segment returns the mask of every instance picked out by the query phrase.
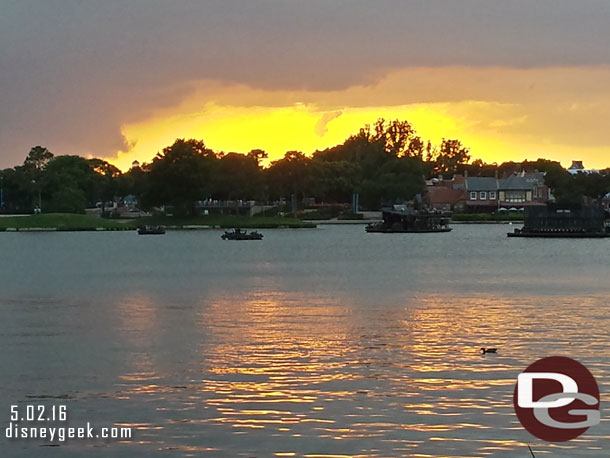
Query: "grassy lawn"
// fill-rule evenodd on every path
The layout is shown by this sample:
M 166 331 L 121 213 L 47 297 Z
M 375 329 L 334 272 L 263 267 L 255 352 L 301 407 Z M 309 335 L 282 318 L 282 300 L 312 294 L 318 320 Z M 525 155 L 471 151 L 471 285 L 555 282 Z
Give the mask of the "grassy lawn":
M 113 230 L 132 230 L 137 226 L 132 222 L 122 223 L 114 220 L 110 220 L 88 215 L 60 213 L 54 214 L 47 214 L 7 217 L 0 218 L 0 230 L 5 230 L 9 228 L 23 229 L 24 228 L 41 228 L 50 229 L 54 228 L 63 231 L 76 231 L 95 230 L 98 228 L 103 228 Z
M 185 218 L 181 218 L 165 216 L 158 216 L 144 217 L 133 221 L 133 224 L 142 225 L 162 225 L 167 227 L 202 226 L 211 226 L 223 228 L 252 228 L 256 229 L 275 228 L 285 227 L 290 228 L 315 228 L 315 224 L 304 222 L 299 219 L 284 217 L 271 217 L 257 216 L 251 217 L 231 215 L 209 215 L 207 216 L 201 216 Z

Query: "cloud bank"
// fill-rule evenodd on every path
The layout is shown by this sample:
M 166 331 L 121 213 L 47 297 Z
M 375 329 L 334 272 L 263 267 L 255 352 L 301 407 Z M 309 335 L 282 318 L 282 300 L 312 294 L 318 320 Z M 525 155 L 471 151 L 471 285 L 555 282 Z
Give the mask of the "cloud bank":
M 128 150 L 123 127 L 154 119 L 160 112 L 189 116 L 229 97 L 221 88 L 246 87 L 230 105 L 253 106 L 248 100 L 263 94 L 267 100 L 258 100 L 259 107 L 290 107 L 280 99 L 295 101 L 290 93 L 300 94 L 300 103 L 311 103 L 324 112 L 346 108 L 396 106 L 411 103 L 441 104 L 480 100 L 519 107 L 505 113 L 511 121 L 503 126 L 491 118 L 488 128 L 512 129 L 517 136 L 526 124 L 533 135 L 544 134 L 553 145 L 573 140 L 567 125 L 581 141 L 600 148 L 601 136 L 594 118 L 606 115 L 606 91 L 600 83 L 610 64 L 607 27 L 610 17 L 610 3 L 604 0 L 585 1 L 551 0 L 498 2 L 485 0 L 390 0 L 379 2 L 348 0 L 294 2 L 282 0 L 223 0 L 166 2 L 162 0 L 94 1 L 72 0 L 4 0 L 0 17 L 0 94 L 0 167 L 20 163 L 31 146 L 42 143 L 58 154 L 91 154 L 111 157 L 119 150 Z M 207 87 L 207 99 L 200 98 L 202 85 Z M 176 111 L 190 104 L 192 111 Z M 219 94 L 208 91 L 214 86 L 220 90 Z M 489 74 L 504 75 L 488 80 Z

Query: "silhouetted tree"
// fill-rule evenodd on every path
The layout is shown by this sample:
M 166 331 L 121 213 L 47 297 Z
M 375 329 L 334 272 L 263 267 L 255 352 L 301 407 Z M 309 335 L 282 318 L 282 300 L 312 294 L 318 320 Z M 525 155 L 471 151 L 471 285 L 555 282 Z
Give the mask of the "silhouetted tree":
M 318 160 L 314 158 L 309 165 L 308 176 L 308 182 L 305 186 L 310 196 L 315 197 L 318 201 L 336 203 L 344 203 L 350 201 L 360 182 L 362 173 L 359 164 L 348 161 L 326 161 Z
M 254 200 L 262 198 L 264 195 L 263 176 L 258 164 L 259 155 L 247 155 L 233 152 L 225 155 L 219 160 L 214 168 L 214 175 L 212 179 L 212 184 L 211 193 L 212 197 L 221 200 Z
M 119 189 L 119 182 L 118 178 L 122 175 L 120 170 L 115 166 L 102 159 L 92 158 L 94 159 L 89 159 L 89 165 L 95 173 L 89 188 L 93 196 L 101 202 L 101 206 L 102 214 L 105 210 L 106 202 L 111 201 L 118 195 Z
M 470 158 L 469 149 L 463 146 L 459 140 L 443 138 L 440 146 L 434 158 L 434 163 L 433 172 L 436 174 L 441 174 L 451 176 L 456 173 L 467 164 Z
M 186 216 L 195 214 L 197 201 L 202 200 L 209 194 L 211 188 L 210 183 L 214 162 L 217 158 L 212 151 L 206 148 L 202 141 L 177 139 L 172 146 L 167 147 L 155 157 L 149 167 L 147 188 L 144 193 L 143 202 L 145 206 L 172 206 L 175 215 Z
M 47 212 L 62 212 L 83 213 L 88 205 L 94 205 L 98 195 L 95 185 L 96 173 L 91 166 L 89 160 L 74 154 L 54 157 L 46 166 L 40 180 L 42 188 L 43 209 Z
M 266 175 L 270 194 L 273 198 L 284 197 L 289 197 L 292 193 L 302 198 L 308 170 L 311 159 L 306 156 L 301 152 L 297 151 L 288 151 L 282 159 L 272 162 L 270 167 L 266 171 Z
M 24 169 L 29 172 L 33 172 L 40 173 L 45 167 L 55 156 L 46 148 L 41 146 L 34 146 L 29 152 L 23 164 Z
M 255 159 L 257 166 L 260 166 L 263 160 L 268 158 L 268 154 L 263 150 L 259 149 L 253 149 L 246 155 L 251 158 Z
M 383 165 L 377 172 L 373 178 L 364 180 L 360 187 L 361 201 L 364 206 L 370 208 L 378 208 L 383 204 L 401 203 L 412 199 L 418 194 L 422 194 L 425 190 L 425 183 L 424 178 L 425 164 L 418 158 L 412 158 L 405 157 L 401 158 L 396 158 Z

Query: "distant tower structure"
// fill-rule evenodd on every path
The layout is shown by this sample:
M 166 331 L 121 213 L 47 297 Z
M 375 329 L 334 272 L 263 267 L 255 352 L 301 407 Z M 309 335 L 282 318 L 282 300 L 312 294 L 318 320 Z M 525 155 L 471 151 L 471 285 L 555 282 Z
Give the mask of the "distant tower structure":
M 140 168 L 140 164 L 139 161 L 135 160 L 132 163 L 131 169 L 132 168 Z
M 580 172 L 584 172 L 585 170 L 584 166 L 582 161 L 573 160 L 571 165 L 568 169 L 568 172 L 572 174 L 576 174 Z

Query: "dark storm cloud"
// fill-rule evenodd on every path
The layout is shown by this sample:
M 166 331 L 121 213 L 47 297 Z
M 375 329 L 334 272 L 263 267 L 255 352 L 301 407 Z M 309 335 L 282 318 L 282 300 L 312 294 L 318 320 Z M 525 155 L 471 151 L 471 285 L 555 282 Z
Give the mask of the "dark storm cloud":
M 44 144 L 56 153 L 111 154 L 123 145 L 119 126 L 146 116 L 154 109 L 174 104 L 190 92 L 190 82 L 202 79 L 215 79 L 269 89 L 329 90 L 373 82 L 389 70 L 409 66 L 497 66 L 520 67 L 609 65 L 610 61 L 609 33 L 610 1 L 521 0 L 517 1 L 488 0 L 406 1 L 315 0 L 173 1 L 166 0 L 80 1 L 72 0 L 8 1 L 0 1 L 0 167 L 20 162 L 31 145 Z

